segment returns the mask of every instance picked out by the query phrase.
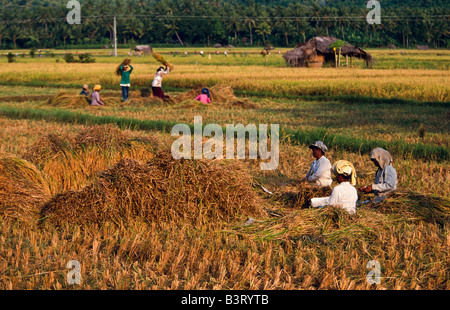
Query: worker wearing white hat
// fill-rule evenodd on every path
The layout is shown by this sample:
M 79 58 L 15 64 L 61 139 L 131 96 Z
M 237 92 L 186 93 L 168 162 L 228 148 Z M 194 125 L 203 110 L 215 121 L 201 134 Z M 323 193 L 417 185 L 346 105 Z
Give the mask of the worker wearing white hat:
M 331 172 L 332 167 L 330 162 L 325 156 L 325 154 L 328 150 L 325 144 L 321 141 L 317 141 L 308 148 L 312 149 L 312 153 L 315 160 L 311 165 L 311 167 L 309 171 L 303 180 L 313 183 L 320 187 L 330 187 L 332 183 Z

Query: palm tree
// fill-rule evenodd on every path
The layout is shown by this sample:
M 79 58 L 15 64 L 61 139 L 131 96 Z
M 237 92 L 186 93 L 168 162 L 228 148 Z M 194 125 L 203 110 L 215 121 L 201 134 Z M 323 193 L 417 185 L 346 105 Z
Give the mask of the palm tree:
M 290 20 L 289 20 L 285 18 L 281 18 L 276 22 L 275 26 L 280 29 L 280 31 L 284 34 L 286 47 L 287 46 L 289 46 L 289 34 L 294 31 L 294 28 Z
M 0 24 L 0 48 L 2 44 L 2 39 L 5 33 L 6 33 L 5 29 L 6 31 L 6 27 L 4 25 Z
M 170 30 L 167 32 L 167 36 L 171 37 L 175 34 L 178 40 L 183 47 L 184 44 L 180 37 L 178 32 L 179 28 L 176 24 L 174 19 L 173 18 L 170 24 L 166 24 L 164 25 L 167 30 Z
M 338 9 L 338 13 L 337 11 L 339 17 L 338 21 L 338 25 L 341 31 L 341 34 L 342 40 L 345 40 L 345 27 L 349 25 L 349 20 L 348 18 L 349 12 L 348 8 L 342 5 L 339 5 Z
M 136 17 L 131 17 L 124 25 L 123 30 L 122 28 L 122 33 L 124 36 L 124 44 L 126 44 L 127 40 L 127 36 L 132 40 L 138 38 L 136 39 L 140 39 L 144 34 L 143 28 L 143 24 L 140 20 L 135 18 Z
M 247 16 L 245 20 L 245 25 L 248 27 L 250 40 L 250 45 L 253 45 L 253 31 L 252 31 L 255 26 L 256 26 L 256 22 L 254 18 Z
M 233 12 L 234 13 L 230 16 L 229 17 L 227 27 L 226 26 L 227 31 L 235 33 L 234 34 L 234 44 L 237 44 L 238 40 L 238 33 L 241 29 L 241 23 L 237 15 Z
M 253 45 L 253 30 L 256 26 L 256 23 L 255 16 L 257 16 L 255 6 L 254 0 L 250 0 L 247 7 L 245 9 L 246 19 L 245 17 L 244 24 L 245 26 L 249 32 L 250 42 L 251 45 Z
M 267 21 L 263 21 L 259 23 L 255 32 L 260 35 L 262 36 L 264 46 L 266 43 L 266 35 L 270 34 L 272 32 L 272 28 L 271 27 L 268 23 Z

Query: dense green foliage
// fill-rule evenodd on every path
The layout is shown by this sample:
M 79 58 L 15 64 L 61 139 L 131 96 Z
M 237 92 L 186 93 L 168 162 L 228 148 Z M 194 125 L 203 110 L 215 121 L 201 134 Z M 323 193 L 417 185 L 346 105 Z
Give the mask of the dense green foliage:
M 126 46 L 138 43 L 196 45 L 206 45 L 211 46 L 217 43 L 237 45 L 260 45 L 293 46 L 317 35 L 332 35 L 359 46 L 376 47 L 391 44 L 404 47 L 413 47 L 418 44 L 423 44 L 433 47 L 448 47 L 450 43 L 450 3 L 444 0 L 380 0 L 382 11 L 382 23 L 378 25 L 368 25 L 365 17 L 369 11 L 364 0 L 305 0 L 301 1 L 285 0 L 140 0 L 81 0 L 81 25 L 69 25 L 65 19 L 71 9 L 66 7 L 68 1 L 44 0 L 0 0 L 0 48 L 63 47 L 81 45 L 85 47 L 109 45 L 113 42 L 113 16 L 117 15 L 117 35 L 119 44 Z

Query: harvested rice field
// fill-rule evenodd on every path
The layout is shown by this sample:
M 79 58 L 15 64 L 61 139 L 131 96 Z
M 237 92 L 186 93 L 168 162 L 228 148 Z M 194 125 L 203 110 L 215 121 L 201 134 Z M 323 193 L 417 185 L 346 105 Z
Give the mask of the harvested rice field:
M 287 68 L 278 54 L 263 59 L 258 53 L 203 57 L 190 52 L 186 57 L 174 57 L 169 49 L 159 52 L 175 67 L 163 80 L 163 90 L 171 97 L 164 100 L 152 97 L 151 82 L 159 64 L 152 56 L 132 57 L 130 99 L 123 103 L 119 79 L 113 72 L 125 56 L 115 58 L 93 50 L 94 64 L 65 64 L 62 58 L 19 59 L 14 64 L 1 57 L 0 90 L 0 290 L 222 290 L 226 291 L 367 290 L 450 290 L 450 167 L 449 160 L 450 80 L 448 51 L 431 50 L 392 60 L 391 51 L 373 50 L 379 62 L 371 70 L 356 62 L 352 68 Z M 178 138 L 170 133 L 178 123 L 194 129 L 194 117 L 201 117 L 203 128 L 212 123 L 224 129 L 230 124 L 279 125 L 279 161 L 275 170 L 261 170 L 265 157 L 250 158 L 250 143 L 245 144 L 246 158 L 207 158 L 175 159 L 171 148 Z M 371 149 L 382 147 L 391 153 L 398 178 L 398 189 L 381 203 L 373 203 L 373 193 L 358 193 L 360 202 L 354 215 L 338 207 L 313 208 L 310 204 L 312 198 L 329 196 L 337 181 L 327 190 L 300 181 L 307 174 L 314 159 L 308 145 L 319 140 L 328 146 L 327 158 L 333 163 L 339 160 L 350 160 L 357 173 L 357 187 L 373 184 L 376 168 L 369 158 Z M 103 86 L 100 95 L 106 106 L 90 106 L 91 99 L 79 94 L 84 83 Z M 69 283 L 67 263 L 74 260 L 79 262 L 80 283 Z M 194 154 L 197 146 L 211 146 L 208 136 L 188 142 Z M 211 104 L 205 104 L 195 100 L 205 86 L 210 90 Z M 371 260 L 379 263 L 377 283 L 369 281 Z M 230 144 L 214 144 L 213 152 L 225 154 Z M 422 67 L 407 66 L 420 60 Z M 447 66 L 433 67 L 436 60 Z

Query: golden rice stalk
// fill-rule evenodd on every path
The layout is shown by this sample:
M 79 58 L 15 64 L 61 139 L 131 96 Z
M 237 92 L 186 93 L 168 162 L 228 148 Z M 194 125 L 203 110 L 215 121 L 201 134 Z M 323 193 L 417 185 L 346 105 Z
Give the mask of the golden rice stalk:
M 152 55 L 155 59 L 157 61 L 170 68 L 170 71 L 173 71 L 174 67 L 174 66 L 169 63 L 163 56 L 154 52 L 153 51 Z
M 117 164 L 98 174 L 97 178 L 89 185 L 78 191 L 69 191 L 56 196 L 43 207 L 41 214 L 47 220 L 56 224 L 61 224 L 68 221 L 81 224 L 89 222 L 101 225 L 106 222 L 126 223 L 138 218 L 148 221 L 167 222 L 190 222 L 194 224 L 209 223 L 213 224 L 233 220 L 240 216 L 262 216 L 266 213 L 262 207 L 263 202 L 252 189 L 251 176 L 237 163 L 210 162 L 201 160 L 187 160 L 177 161 L 173 159 L 170 151 L 164 151 L 146 163 L 130 159 L 122 159 Z
M 275 192 L 274 198 L 276 201 L 280 201 L 289 206 L 295 208 L 305 208 L 309 206 L 312 198 L 326 197 L 331 195 L 331 188 L 327 187 L 321 188 L 311 184 L 303 182 L 301 182 L 293 186 L 286 186 L 276 191 Z
M 82 95 L 74 95 L 73 93 L 61 91 L 52 98 L 51 98 L 44 104 L 57 107 L 70 107 L 74 108 L 86 106 L 90 104 L 90 98 L 87 97 Z
M 51 134 L 44 136 L 34 144 L 27 148 L 22 157 L 34 164 L 44 173 L 56 181 L 57 185 L 53 193 L 64 190 L 81 188 L 87 180 L 91 179 L 96 173 L 105 169 L 119 160 L 125 157 L 129 158 L 146 160 L 153 157 L 155 152 L 159 147 L 159 140 L 151 136 L 132 136 L 128 131 L 123 131 L 115 125 L 96 125 L 87 128 L 75 135 L 61 135 Z
M 257 105 L 246 98 L 237 98 L 235 95 L 233 90 L 230 86 L 217 84 L 209 88 L 211 99 L 211 103 L 206 106 L 212 107 L 216 104 L 220 104 L 221 106 L 236 107 L 247 109 L 256 109 Z M 173 107 L 175 108 L 203 107 L 203 105 L 195 105 L 192 101 L 200 94 L 203 87 L 201 85 L 194 88 L 187 92 L 182 93 L 173 98 L 174 104 L 177 104 Z M 184 103 L 180 106 L 179 103 Z
M 21 220 L 27 222 L 31 220 L 36 220 L 40 210 L 40 206 L 50 198 L 50 187 L 46 176 L 42 173 L 32 164 L 25 160 L 13 157 L 4 157 L 0 159 L 0 214 L 7 217 Z

